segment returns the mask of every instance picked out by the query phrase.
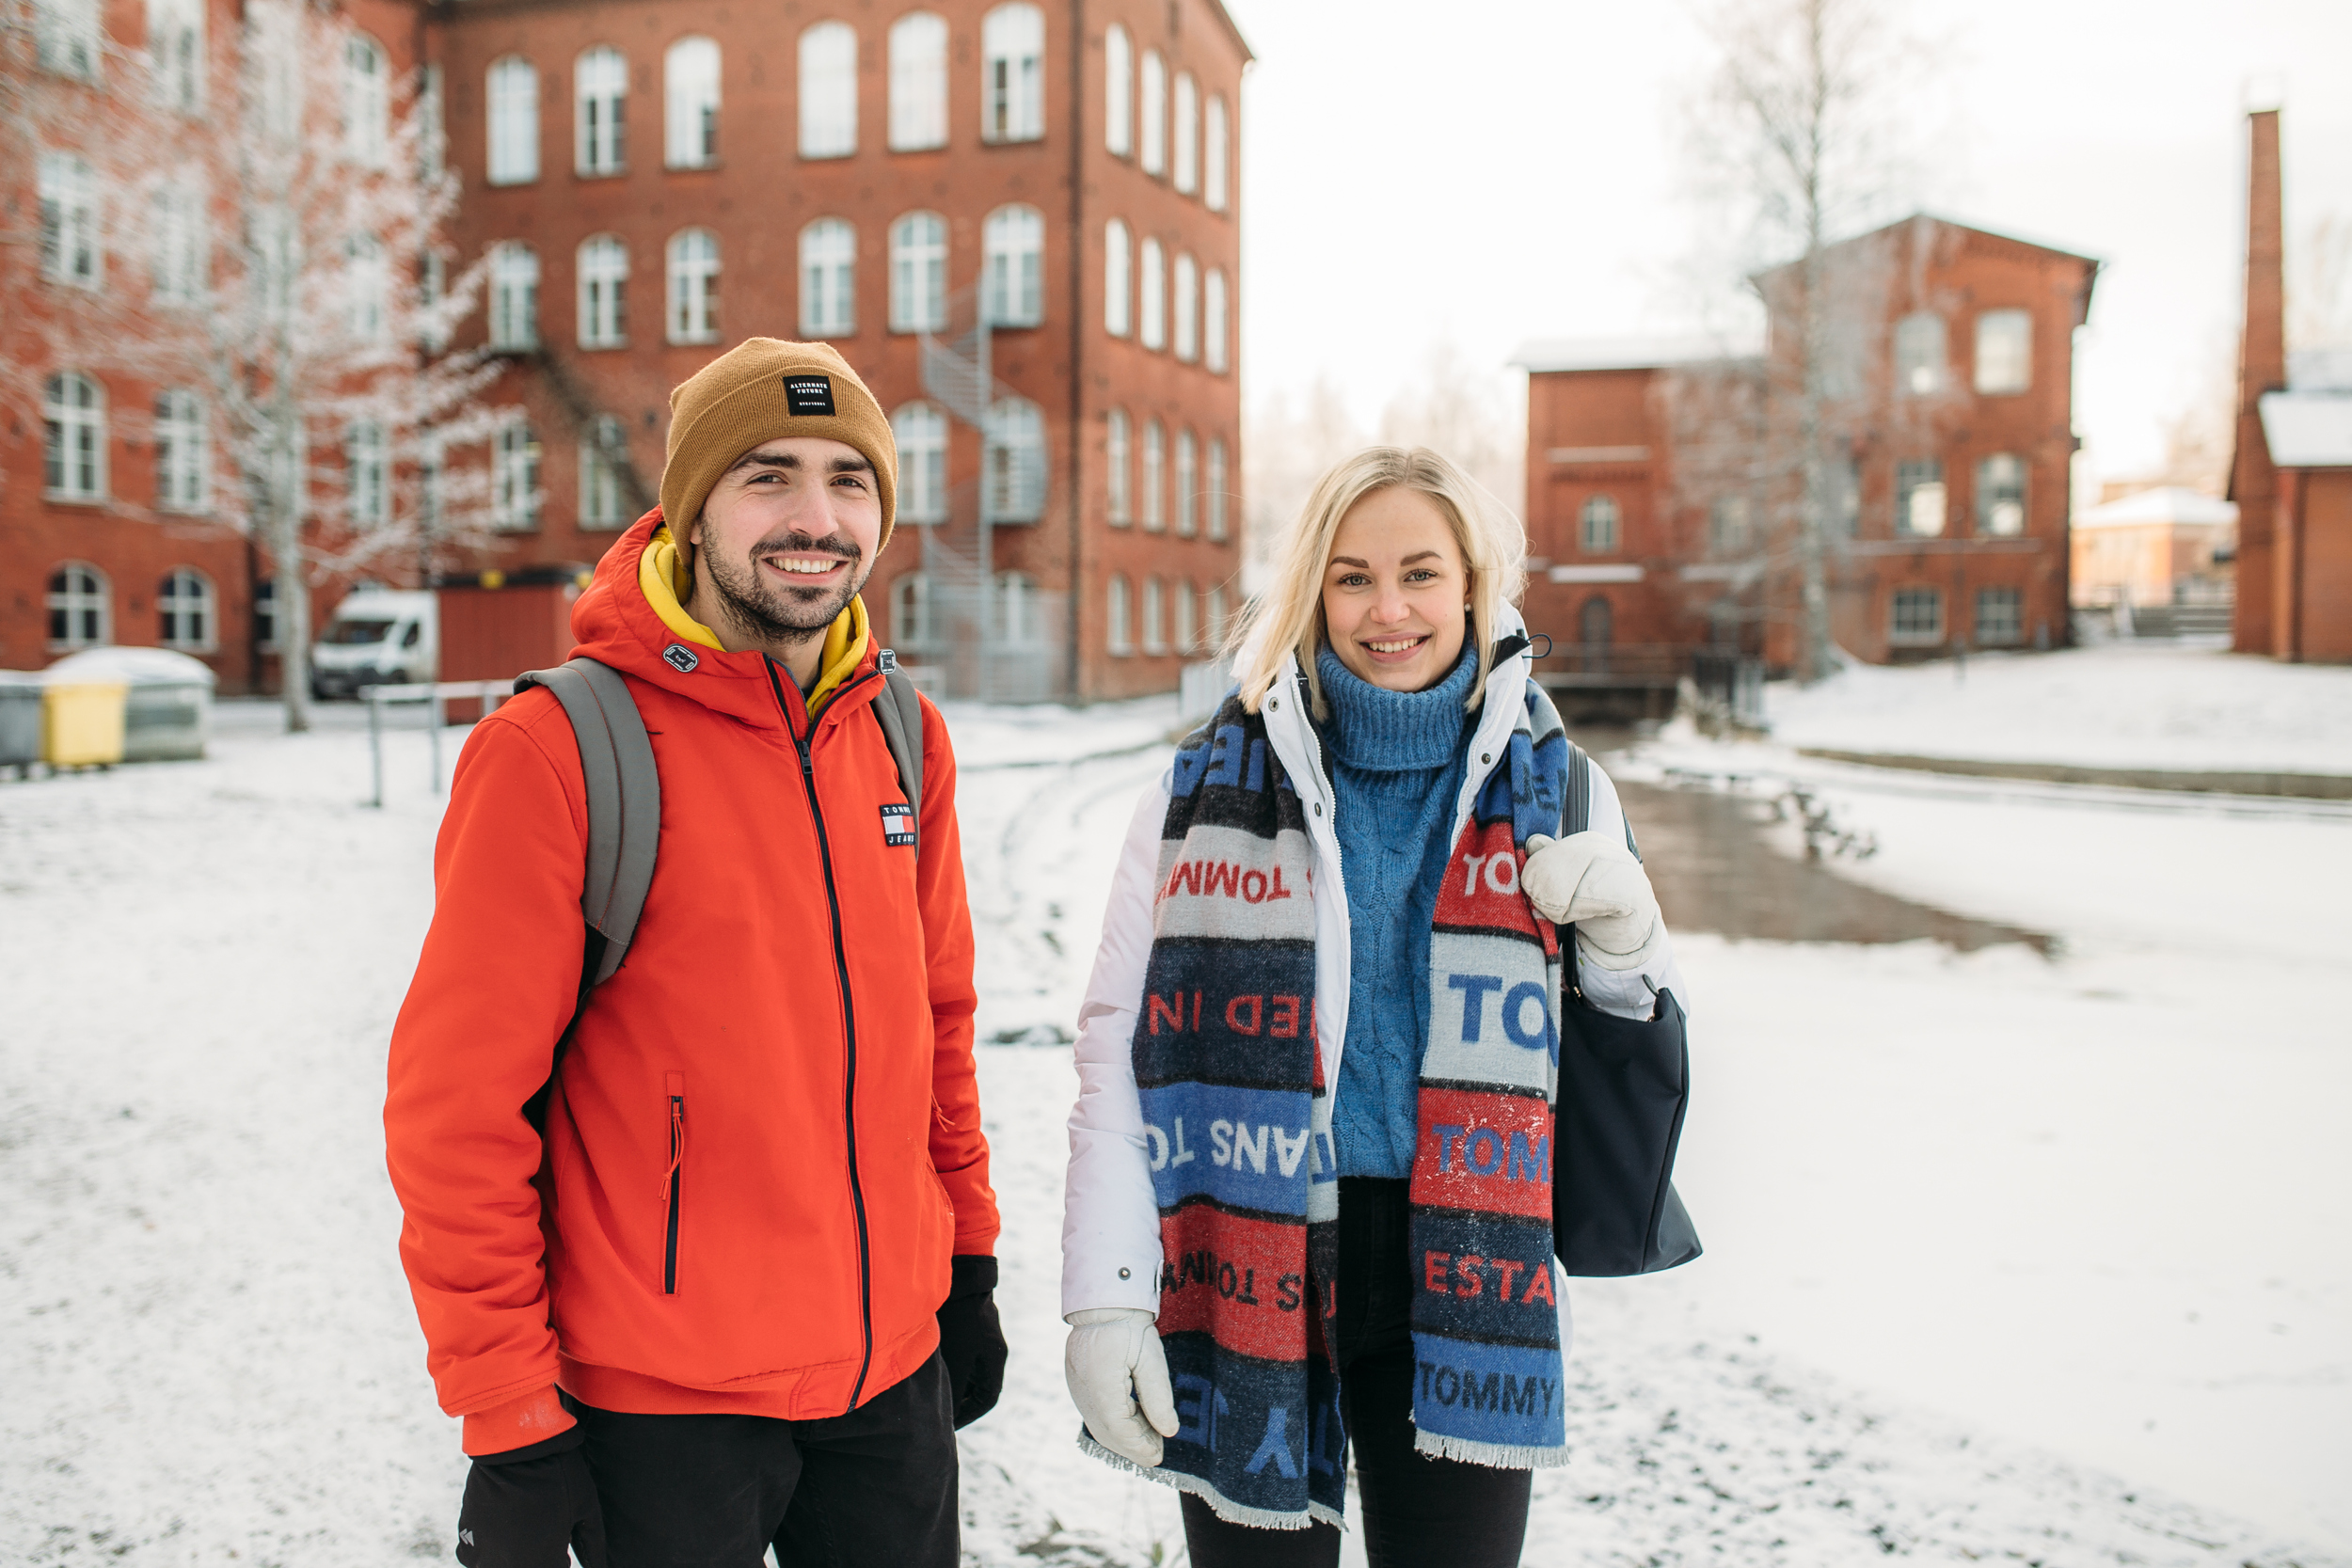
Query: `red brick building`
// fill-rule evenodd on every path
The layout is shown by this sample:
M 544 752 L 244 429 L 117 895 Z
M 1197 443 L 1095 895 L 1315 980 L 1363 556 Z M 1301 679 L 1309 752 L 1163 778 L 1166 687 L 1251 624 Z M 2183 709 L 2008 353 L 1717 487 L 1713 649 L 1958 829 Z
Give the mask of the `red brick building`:
M 1832 432 L 1827 488 L 1836 499 L 1825 548 L 1833 638 L 1851 653 L 1879 663 L 1978 647 L 2054 645 L 2066 640 L 2073 332 L 2086 321 L 2096 261 L 1922 214 L 1834 247 L 1848 288 L 1825 417 Z M 1802 379 L 1786 304 L 1791 268 L 1756 279 L 1770 314 L 1769 346 L 1751 356 L 1705 342 L 1531 344 L 1517 360 L 1530 372 L 1527 515 L 1536 567 L 1528 598 L 1530 623 L 1552 637 L 1561 669 L 1597 661 L 1670 680 L 1697 647 L 1735 648 L 1783 670 L 1798 662 L 1799 620 L 1794 523 L 1801 500 L 1791 388 Z
M 1237 332 L 1239 83 L 1250 55 L 1217 0 L 950 3 L 791 16 L 787 27 L 743 28 L 723 0 L 470 0 L 442 8 L 373 0 L 350 14 L 387 46 L 389 70 L 430 72 L 464 197 L 453 235 L 460 262 L 492 254 L 487 295 L 456 347 L 489 346 L 505 363 L 491 402 L 512 411 L 485 450 L 448 455 L 489 469 L 493 543 L 433 547 L 413 575 L 457 578 L 586 565 L 650 502 L 661 467 L 669 388 L 731 344 L 754 334 L 831 340 L 866 376 L 900 430 L 900 529 L 866 593 L 884 637 L 958 684 L 983 625 L 996 694 L 1094 698 L 1166 689 L 1237 599 L 1240 464 Z M 93 427 L 106 494 L 86 501 L 44 482 L 59 442 L 85 438 L 71 411 L 54 440 L 26 407 L 16 418 L 0 512 L 0 663 L 29 668 L 79 640 L 157 641 L 146 581 L 184 554 L 213 586 L 208 656 L 231 688 L 258 680 L 250 602 L 264 571 L 228 530 L 151 505 L 138 433 L 121 420 Z M 109 0 L 100 26 L 126 57 L 149 50 L 144 0 Z M 5 278 L 9 309 L 72 308 L 55 278 L 22 273 Z M 215 0 L 205 47 L 232 38 L 234 8 Z M 107 406 L 151 402 L 151 388 L 107 386 Z M 35 171 L 10 166 L 4 176 L 28 198 Z

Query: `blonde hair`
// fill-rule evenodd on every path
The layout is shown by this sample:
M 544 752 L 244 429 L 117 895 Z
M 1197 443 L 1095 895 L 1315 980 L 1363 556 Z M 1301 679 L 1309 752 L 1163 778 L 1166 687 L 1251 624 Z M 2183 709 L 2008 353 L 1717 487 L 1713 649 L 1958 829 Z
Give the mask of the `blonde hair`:
M 1281 673 L 1285 658 L 1295 654 L 1309 684 L 1311 711 L 1318 720 L 1328 717 L 1315 659 L 1326 634 L 1322 605 L 1323 579 L 1341 521 L 1358 502 L 1375 491 L 1393 487 L 1412 490 L 1432 500 L 1450 525 L 1470 582 L 1470 629 L 1479 662 L 1466 708 L 1477 707 L 1491 668 L 1501 608 L 1518 601 L 1523 588 L 1526 538 L 1521 520 L 1451 460 L 1429 449 L 1375 446 L 1343 459 L 1324 473 L 1277 549 L 1275 580 L 1248 607 L 1226 640 L 1246 709 L 1256 713 Z

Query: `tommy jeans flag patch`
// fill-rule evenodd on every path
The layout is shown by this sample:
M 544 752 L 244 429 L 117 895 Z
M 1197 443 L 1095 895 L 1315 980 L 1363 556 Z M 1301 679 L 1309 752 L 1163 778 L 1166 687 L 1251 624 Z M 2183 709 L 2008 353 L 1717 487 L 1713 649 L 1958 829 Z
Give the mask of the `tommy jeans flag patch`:
M 890 846 L 914 846 L 917 841 L 912 807 L 906 803 L 893 803 L 882 804 L 880 809 L 885 845 Z

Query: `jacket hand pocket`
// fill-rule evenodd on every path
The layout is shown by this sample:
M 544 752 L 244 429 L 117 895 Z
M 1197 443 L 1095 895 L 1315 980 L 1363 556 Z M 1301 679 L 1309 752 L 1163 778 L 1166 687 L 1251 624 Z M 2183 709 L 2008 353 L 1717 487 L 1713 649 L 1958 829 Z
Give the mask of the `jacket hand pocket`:
M 662 1288 L 664 1295 L 676 1294 L 680 1231 L 682 1170 L 686 1146 L 685 1095 L 683 1072 L 665 1073 L 664 1106 L 668 1123 L 668 1161 L 662 1183 L 663 1207 L 666 1212 L 663 1253 Z

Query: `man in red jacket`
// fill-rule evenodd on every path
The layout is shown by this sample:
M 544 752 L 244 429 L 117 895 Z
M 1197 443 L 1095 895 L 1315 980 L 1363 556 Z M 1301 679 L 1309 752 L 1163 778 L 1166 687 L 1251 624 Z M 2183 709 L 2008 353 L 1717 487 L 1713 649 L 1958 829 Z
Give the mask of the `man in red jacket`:
M 582 962 L 586 800 L 576 741 L 560 703 L 533 688 L 477 724 L 458 766 L 436 855 L 437 908 L 390 1045 L 388 1165 L 405 1214 L 401 1245 L 441 1408 L 463 1418 L 469 1475 L 457 1557 L 471 1568 L 559 1568 L 569 1546 L 589 1568 L 752 1568 L 772 1544 L 782 1562 L 950 1568 L 959 1560 L 955 1427 L 993 1405 L 1006 1353 L 992 1301 L 997 1221 L 975 1082 L 973 957 L 946 726 L 925 702 L 920 800 L 908 801 L 871 705 L 883 683 L 859 589 L 893 526 L 897 458 L 888 421 L 861 380 L 831 347 L 752 339 L 676 388 L 660 502 L 606 554 L 572 613 L 579 652 L 622 671 L 652 737 L 661 787 L 659 861 L 627 959 L 573 1020 Z M 524 1109 L 546 1085 L 543 1131 Z

